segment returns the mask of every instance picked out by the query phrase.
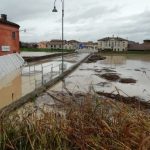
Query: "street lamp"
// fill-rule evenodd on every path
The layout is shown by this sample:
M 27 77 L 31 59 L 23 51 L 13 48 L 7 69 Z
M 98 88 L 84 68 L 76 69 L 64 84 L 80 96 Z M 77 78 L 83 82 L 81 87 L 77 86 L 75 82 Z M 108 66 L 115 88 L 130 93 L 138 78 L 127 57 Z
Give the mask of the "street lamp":
M 61 0 L 62 4 L 62 64 L 61 68 L 62 70 L 62 74 L 64 71 L 64 0 Z M 58 12 L 56 8 L 56 4 L 55 6 L 56 2 L 56 0 L 54 2 L 54 7 L 52 11 L 52 12 L 56 12 L 54 13 Z

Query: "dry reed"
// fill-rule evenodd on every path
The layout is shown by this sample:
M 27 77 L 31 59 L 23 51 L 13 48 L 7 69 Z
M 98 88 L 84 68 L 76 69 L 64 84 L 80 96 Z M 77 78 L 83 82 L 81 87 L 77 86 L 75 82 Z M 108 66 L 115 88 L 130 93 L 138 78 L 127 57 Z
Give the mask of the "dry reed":
M 0 127 L 0 149 L 3 150 L 53 150 L 105 150 L 132 150 L 137 149 L 142 150 L 146 150 L 150 149 L 150 114 L 131 107 L 128 105 L 120 102 L 116 102 L 111 100 L 104 100 L 96 95 L 86 94 L 88 95 L 77 96 L 67 96 L 66 99 L 67 103 L 68 104 L 64 103 L 64 115 L 58 112 L 48 112 L 41 109 L 42 115 L 38 116 L 37 111 L 30 112 L 30 115 L 26 113 L 20 117 L 21 116 L 16 113 L 10 117 L 5 118 L 1 118 Z M 74 101 L 75 97 L 76 97 L 77 101 Z M 25 110 L 28 112 L 30 110 Z

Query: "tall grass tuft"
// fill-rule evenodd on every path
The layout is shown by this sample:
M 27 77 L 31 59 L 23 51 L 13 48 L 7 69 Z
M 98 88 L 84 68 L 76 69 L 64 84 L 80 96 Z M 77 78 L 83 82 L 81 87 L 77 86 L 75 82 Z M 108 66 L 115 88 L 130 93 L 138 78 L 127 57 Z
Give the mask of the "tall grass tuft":
M 104 100 L 96 95 L 95 96 L 89 94 L 82 96 L 71 96 L 67 97 L 67 103 L 64 104 L 64 113 L 56 112 L 52 111 L 48 112 L 43 109 L 42 111 L 42 115 L 38 115 L 38 110 L 29 115 L 21 115 L 21 116 L 16 113 L 10 116 L 5 118 L 1 118 L 0 127 L 0 149 L 3 150 L 108 150 L 106 149 L 115 150 L 132 150 L 137 149 L 142 150 L 146 150 L 150 149 L 150 114 L 139 110 L 128 105 L 120 102 L 116 102 L 111 100 Z M 76 97 L 76 103 L 74 100 Z

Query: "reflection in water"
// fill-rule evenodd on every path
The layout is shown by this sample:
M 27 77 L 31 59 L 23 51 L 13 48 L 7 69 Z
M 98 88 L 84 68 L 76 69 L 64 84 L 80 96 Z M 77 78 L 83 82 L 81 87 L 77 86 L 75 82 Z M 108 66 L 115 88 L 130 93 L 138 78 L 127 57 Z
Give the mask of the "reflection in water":
M 142 54 L 135 55 L 131 54 L 133 55 L 127 55 L 127 58 L 130 60 L 139 60 L 145 62 L 150 62 L 150 55 L 149 54 L 141 55 Z
M 100 62 L 103 64 L 109 64 L 118 65 L 122 65 L 126 63 L 126 57 L 124 56 L 118 56 L 120 55 L 116 56 L 118 55 L 114 56 L 116 55 L 112 55 L 110 56 L 106 56 L 106 59 Z
M 8 76 L 4 79 L 6 80 L 1 81 L 0 88 L 0 108 L 4 107 L 4 106 L 8 105 L 14 101 L 20 98 L 22 94 L 21 79 L 20 73 L 18 72 L 16 73 L 12 73 L 11 76 Z

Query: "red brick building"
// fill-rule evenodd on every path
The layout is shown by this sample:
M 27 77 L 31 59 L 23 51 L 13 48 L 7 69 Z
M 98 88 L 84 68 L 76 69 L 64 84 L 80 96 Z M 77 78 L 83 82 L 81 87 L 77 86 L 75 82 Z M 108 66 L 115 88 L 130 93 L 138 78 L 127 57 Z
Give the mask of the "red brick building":
M 131 51 L 150 51 L 150 40 L 144 40 L 144 42 L 140 44 L 141 43 L 132 42 L 134 41 L 129 41 L 128 50 Z
M 14 53 L 18 52 L 18 53 L 20 52 L 19 43 L 19 30 L 20 26 L 17 24 L 11 22 L 7 20 L 7 15 L 3 14 L 2 13 L 0 20 L 0 56 L 3 55 Z

